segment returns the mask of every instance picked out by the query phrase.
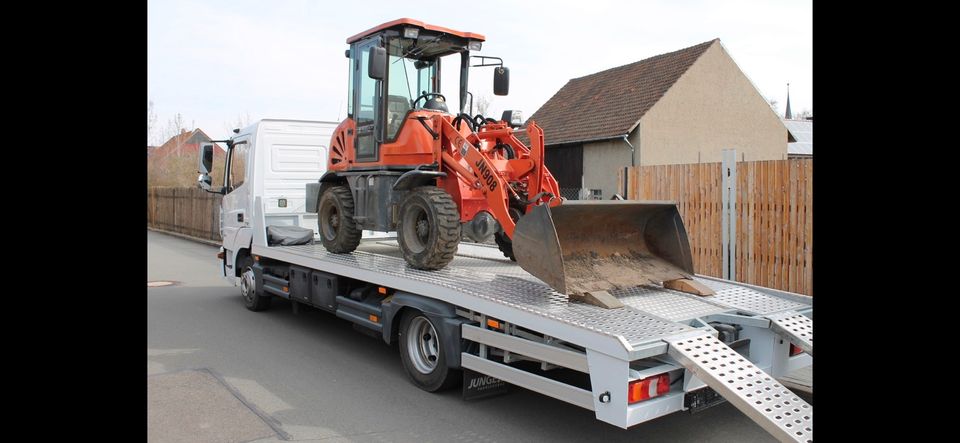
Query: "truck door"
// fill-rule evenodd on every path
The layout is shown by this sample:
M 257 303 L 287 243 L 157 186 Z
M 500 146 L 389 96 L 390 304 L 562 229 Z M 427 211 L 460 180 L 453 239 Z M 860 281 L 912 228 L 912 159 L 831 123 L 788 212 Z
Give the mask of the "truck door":
M 381 81 L 368 77 L 369 49 L 375 45 L 379 45 L 379 36 L 356 44 L 351 52 L 353 61 L 354 102 L 356 130 L 355 145 L 356 159 L 357 163 L 376 162 L 379 158 L 379 145 L 382 138 Z
M 248 141 L 251 136 L 247 135 L 234 139 L 227 158 L 225 183 L 226 191 L 222 201 L 222 229 L 223 245 L 228 251 L 226 264 L 228 265 L 227 273 L 231 276 L 233 271 L 234 255 L 239 249 L 249 247 L 248 244 L 241 245 L 237 244 L 239 230 L 251 227 L 250 217 L 254 214 L 248 207 L 251 186 L 250 179 L 250 170 L 252 169 L 251 146 Z

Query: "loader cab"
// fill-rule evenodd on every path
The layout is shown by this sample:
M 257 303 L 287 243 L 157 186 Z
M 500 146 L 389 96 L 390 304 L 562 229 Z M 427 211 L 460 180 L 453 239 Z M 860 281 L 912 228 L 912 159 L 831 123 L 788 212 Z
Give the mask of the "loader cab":
M 380 145 L 395 142 L 410 113 L 419 111 L 455 114 L 470 111 L 454 109 L 440 93 L 441 81 L 441 63 L 457 59 L 445 56 L 460 54 L 459 102 L 463 107 L 467 100 L 468 71 L 470 66 L 470 50 L 478 51 L 485 38 L 479 34 L 456 31 L 408 19 L 400 19 L 380 25 L 348 39 L 350 47 L 346 54 L 350 58 L 349 77 L 348 116 L 356 124 L 355 149 L 357 163 L 367 163 L 380 161 Z

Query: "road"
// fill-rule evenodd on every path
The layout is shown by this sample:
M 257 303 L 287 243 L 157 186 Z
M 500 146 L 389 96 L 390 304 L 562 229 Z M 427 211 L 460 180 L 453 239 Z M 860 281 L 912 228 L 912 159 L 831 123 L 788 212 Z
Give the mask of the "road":
M 596 420 L 592 412 L 515 386 L 508 395 L 464 402 L 458 390 L 432 394 L 419 390 L 406 379 L 397 348 L 357 332 L 350 323 L 324 312 L 304 308 L 295 316 L 288 302 L 276 298 L 268 311 L 256 313 L 245 310 L 239 291 L 218 277 L 217 248 L 148 230 L 148 281 L 173 280 L 177 285 L 148 288 L 148 441 L 243 441 L 260 443 L 278 441 L 578 441 L 590 440 L 664 442 L 775 442 L 769 434 L 727 403 L 696 414 L 677 413 L 623 430 Z

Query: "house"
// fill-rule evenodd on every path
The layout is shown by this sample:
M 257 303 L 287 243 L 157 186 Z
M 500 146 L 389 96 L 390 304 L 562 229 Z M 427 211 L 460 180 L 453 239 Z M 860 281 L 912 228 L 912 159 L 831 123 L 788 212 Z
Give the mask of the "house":
M 178 134 L 172 137 L 160 146 L 150 149 L 148 146 L 147 167 L 148 186 L 165 186 L 192 187 L 196 186 L 198 163 L 201 144 L 212 141 L 201 129 L 195 129 L 191 131 L 183 130 Z M 225 163 L 226 152 L 222 149 L 214 149 L 214 184 L 222 183 L 223 167 Z
M 185 156 L 191 156 L 196 157 L 199 151 L 200 144 L 213 140 L 199 128 L 198 128 L 191 131 L 182 128 L 180 133 L 172 137 L 160 146 L 152 150 L 151 156 L 156 159 L 166 158 L 172 156 L 180 157 Z
M 787 144 L 788 158 L 812 158 L 813 154 L 812 142 L 813 122 L 812 117 L 808 117 L 807 119 L 803 120 L 785 119 L 784 124 L 793 136 L 796 141 Z
M 581 196 L 606 199 L 623 192 L 618 186 L 618 173 L 628 166 L 720 162 L 723 149 L 735 149 L 739 160 L 769 160 L 786 158 L 789 133 L 778 115 L 773 111 L 764 97 L 736 64 L 718 38 L 700 44 L 571 80 L 529 118 L 544 129 L 547 166 L 554 174 L 569 199 L 583 188 Z

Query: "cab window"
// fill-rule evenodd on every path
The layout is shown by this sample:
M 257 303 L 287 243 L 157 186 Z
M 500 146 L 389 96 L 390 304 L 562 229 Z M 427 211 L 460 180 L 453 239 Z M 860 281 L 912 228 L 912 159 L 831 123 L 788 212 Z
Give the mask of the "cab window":
M 231 191 L 241 186 L 245 181 L 247 160 L 249 149 L 249 144 L 245 143 L 243 144 L 235 145 L 231 151 L 229 178 L 229 185 Z

